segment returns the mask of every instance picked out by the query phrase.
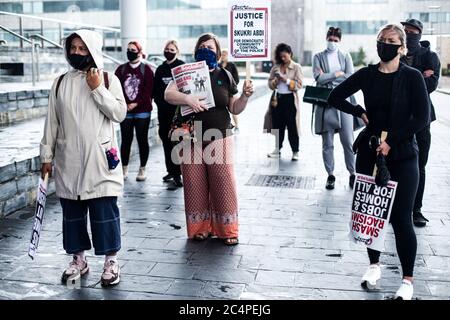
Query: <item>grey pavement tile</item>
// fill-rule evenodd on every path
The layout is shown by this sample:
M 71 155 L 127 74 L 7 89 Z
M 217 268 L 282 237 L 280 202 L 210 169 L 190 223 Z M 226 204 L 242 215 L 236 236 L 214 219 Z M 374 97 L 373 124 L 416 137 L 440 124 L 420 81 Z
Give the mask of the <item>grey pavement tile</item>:
M 220 281 L 221 282 L 210 282 L 206 283 L 204 288 L 202 290 L 202 297 L 209 299 L 229 299 L 236 300 L 240 298 L 245 287 L 245 284 L 233 283 L 228 283 Z
M 164 263 L 157 263 L 152 269 L 149 274 L 156 277 L 172 278 L 181 279 L 192 279 L 194 275 L 199 268 L 200 267 L 190 266 L 186 264 Z
M 166 293 L 166 294 L 176 296 L 183 296 L 202 297 L 202 291 L 205 286 L 207 282 L 198 280 L 183 280 L 175 279 Z
M 278 246 L 271 246 L 253 245 L 249 245 L 239 244 L 238 246 L 234 246 L 231 254 L 235 255 L 250 256 L 259 256 L 263 255 L 268 256 L 277 256 L 278 252 L 285 248 L 281 248 Z
M 192 254 L 193 253 L 175 251 L 169 250 L 151 250 L 153 249 L 146 250 L 142 249 L 138 249 L 135 251 L 127 251 L 126 256 L 127 260 L 146 261 L 158 262 L 177 263 L 186 263 Z
M 430 291 L 431 291 L 431 295 L 437 297 L 442 298 L 440 299 L 450 300 L 450 283 L 448 282 L 427 281 L 427 285 Z
M 295 285 L 295 277 L 296 273 L 294 272 L 271 271 L 258 270 L 256 279 L 255 283 L 263 285 L 282 286 L 291 287 Z
M 242 257 L 238 255 L 233 255 L 211 254 L 202 252 L 200 253 L 195 253 L 189 258 L 188 265 L 195 266 L 207 267 L 213 269 L 222 267 L 230 269 L 237 268 L 240 262 Z
M 121 282 L 117 285 L 108 290 L 113 290 L 135 292 L 146 292 L 151 293 L 164 294 L 168 290 L 174 280 L 170 279 L 157 277 L 146 276 L 130 275 L 123 274 L 121 277 Z
M 163 250 L 161 249 L 166 249 L 167 244 L 169 243 L 170 239 L 166 238 L 158 238 L 151 237 L 144 239 L 144 240 L 139 246 L 139 248 L 144 249 L 158 249 Z
M 198 280 L 211 281 L 215 281 L 235 283 L 240 283 L 249 284 L 254 282 L 256 277 L 256 271 L 251 270 L 235 269 L 217 268 L 213 269 L 209 268 L 199 268 L 195 273 L 193 279 Z
M 125 274 L 140 275 L 145 275 L 149 273 L 152 268 L 156 265 L 156 262 L 144 261 L 125 260 L 121 259 L 121 261 L 123 264 L 121 267 L 121 272 Z

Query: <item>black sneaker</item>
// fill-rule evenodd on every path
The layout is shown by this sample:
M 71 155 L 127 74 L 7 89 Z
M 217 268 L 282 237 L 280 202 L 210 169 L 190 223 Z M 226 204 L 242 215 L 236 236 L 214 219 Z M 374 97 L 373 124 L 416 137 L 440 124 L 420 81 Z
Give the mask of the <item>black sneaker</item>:
M 413 222 L 416 227 L 425 227 L 427 223 L 429 220 L 423 216 L 423 214 L 419 211 L 413 213 Z
M 174 178 L 173 175 L 169 174 L 168 174 L 162 178 L 164 182 L 167 182 L 173 179 Z
M 179 188 L 183 187 L 183 185 L 182 181 L 181 176 L 174 176 L 174 178 L 173 178 L 175 186 Z
M 335 187 L 335 181 L 336 179 L 334 175 L 329 175 L 327 179 L 326 185 L 326 189 L 329 190 L 333 190 Z
M 354 174 L 350 176 L 349 181 L 349 185 L 352 190 L 354 187 L 356 177 Z

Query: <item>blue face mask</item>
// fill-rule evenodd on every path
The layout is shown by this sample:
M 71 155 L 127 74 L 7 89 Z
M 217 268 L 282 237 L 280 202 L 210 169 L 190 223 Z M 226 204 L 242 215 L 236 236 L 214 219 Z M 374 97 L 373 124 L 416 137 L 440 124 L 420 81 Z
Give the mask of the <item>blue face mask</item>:
M 205 61 L 208 66 L 210 70 L 216 69 L 218 65 L 216 53 L 213 51 L 207 48 L 201 48 L 196 51 L 195 56 L 195 60 L 198 61 Z

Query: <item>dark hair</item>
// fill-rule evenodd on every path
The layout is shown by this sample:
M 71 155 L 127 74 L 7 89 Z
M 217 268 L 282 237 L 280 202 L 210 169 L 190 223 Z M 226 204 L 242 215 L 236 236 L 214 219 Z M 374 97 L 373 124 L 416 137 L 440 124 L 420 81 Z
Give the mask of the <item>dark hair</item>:
M 216 54 L 217 60 L 219 60 L 221 56 L 221 49 L 219 41 L 217 37 L 217 36 L 212 33 L 206 33 L 202 35 L 201 35 L 197 41 L 197 42 L 194 49 L 194 57 L 195 59 L 195 55 L 201 44 L 209 40 L 214 40 L 216 47 Z
M 293 55 L 292 47 L 287 44 L 283 43 L 281 43 L 277 45 L 275 49 L 275 60 L 276 64 L 281 64 L 283 63 L 280 56 L 282 52 L 285 52 L 291 55 L 291 59 Z
M 326 38 L 328 39 L 330 36 L 334 36 L 339 38 L 341 41 L 342 37 L 342 32 L 340 28 L 338 27 L 332 27 L 332 26 L 328 29 Z

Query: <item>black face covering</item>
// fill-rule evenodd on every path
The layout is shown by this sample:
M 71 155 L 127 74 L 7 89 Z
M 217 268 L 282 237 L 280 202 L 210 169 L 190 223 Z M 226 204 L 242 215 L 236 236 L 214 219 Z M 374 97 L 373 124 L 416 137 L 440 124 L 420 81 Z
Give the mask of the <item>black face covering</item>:
M 91 65 L 92 60 L 90 56 L 91 55 L 85 55 L 87 56 L 76 54 L 70 54 L 68 57 L 70 65 L 74 68 L 80 70 L 84 70 L 89 66 Z
M 421 47 L 420 42 L 422 35 L 422 34 L 407 33 L 407 41 L 408 55 L 413 55 L 417 53 L 417 52 L 420 48 Z
M 164 51 L 164 56 L 167 60 L 168 61 L 172 61 L 175 57 L 176 55 L 177 54 L 169 51 Z
M 378 54 L 380 58 L 383 62 L 388 62 L 394 59 L 398 54 L 398 50 L 401 46 L 402 45 L 384 43 L 386 42 L 377 41 L 377 48 Z
M 134 51 L 127 50 L 127 57 L 130 62 L 133 61 L 135 61 L 138 57 L 138 53 L 136 52 L 132 52 Z

